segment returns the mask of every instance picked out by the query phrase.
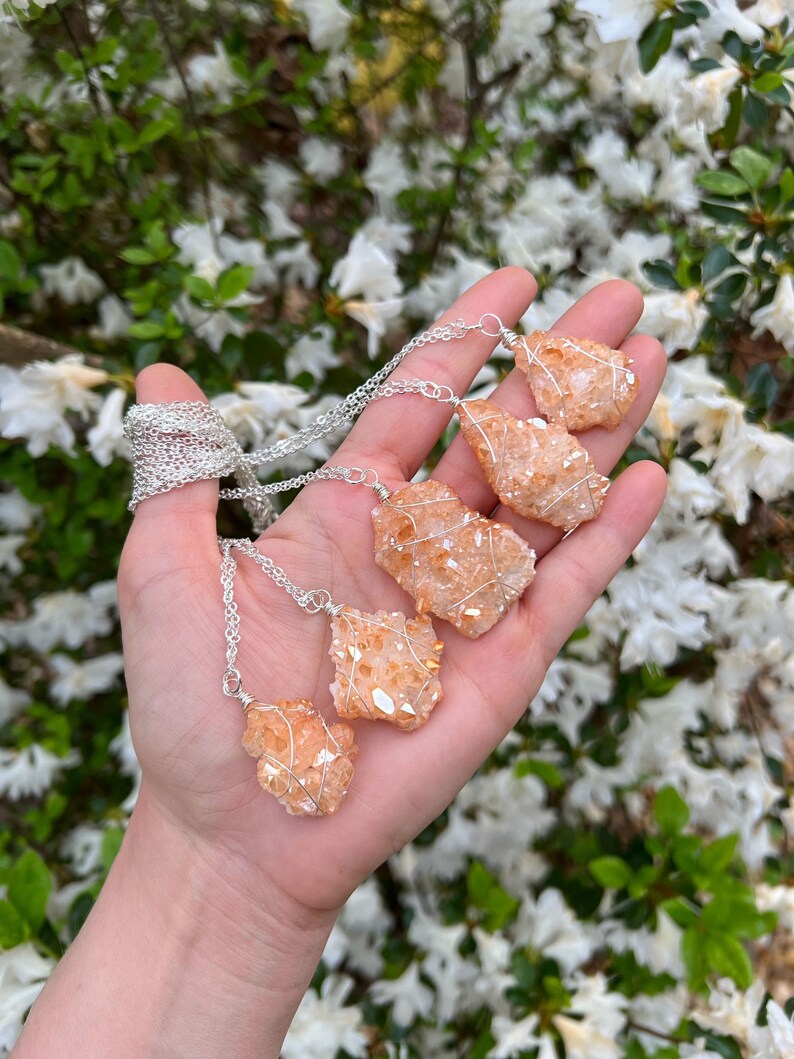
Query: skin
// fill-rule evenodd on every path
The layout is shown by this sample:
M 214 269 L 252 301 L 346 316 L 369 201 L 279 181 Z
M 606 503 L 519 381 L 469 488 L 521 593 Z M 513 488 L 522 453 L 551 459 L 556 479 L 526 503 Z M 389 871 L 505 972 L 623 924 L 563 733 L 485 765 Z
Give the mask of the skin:
M 652 462 L 634 464 L 615 480 L 599 518 L 562 540 L 558 530 L 528 522 L 497 504 L 465 442 L 456 437 L 433 475 L 451 485 L 466 504 L 514 526 L 538 552 L 537 579 L 504 620 L 475 642 L 440 621 L 435 628 L 446 644 L 441 671 L 445 697 L 426 726 L 409 734 L 363 720 L 354 724 L 360 752 L 347 801 L 335 817 L 314 819 L 292 817 L 256 783 L 254 762 L 239 747 L 245 722 L 238 704 L 219 690 L 226 657 L 216 529 L 217 482 L 202 482 L 146 500 L 138 509 L 122 555 L 119 590 L 132 735 L 143 773 L 141 792 L 122 848 L 94 910 L 31 1011 L 15 1057 L 104 1056 L 276 1057 L 292 1017 L 312 975 L 335 917 L 353 888 L 436 817 L 519 718 L 558 651 L 648 529 L 665 496 L 665 473 Z M 371 561 L 373 493 L 338 482 L 312 483 L 257 543 L 301 588 L 328 587 L 335 600 L 369 611 L 399 609 L 411 615 L 411 599 Z M 243 635 L 238 664 L 246 688 L 262 700 L 308 698 L 331 719 L 328 618 L 307 615 L 248 559 L 241 557 L 235 588 Z M 641 388 L 626 420 L 613 434 L 597 428 L 581 435 L 601 473 L 609 473 L 647 414 L 664 375 L 665 353 L 652 337 L 627 337 L 642 313 L 642 295 L 629 283 L 611 280 L 588 293 L 557 323 L 555 331 L 621 345 L 633 357 Z M 451 409 L 409 394 L 368 407 L 329 463 L 374 468 L 391 490 L 410 480 L 449 421 Z M 430 379 L 463 394 L 496 343 L 476 331 L 460 341 L 424 347 L 408 356 L 394 376 Z M 535 282 L 524 270 L 507 267 L 468 290 L 441 319 L 473 322 L 489 311 L 512 327 L 535 295 Z M 196 383 L 173 365 L 154 365 L 138 376 L 138 400 L 145 403 L 204 399 Z M 513 370 L 493 398 L 515 416 L 536 414 L 524 376 Z

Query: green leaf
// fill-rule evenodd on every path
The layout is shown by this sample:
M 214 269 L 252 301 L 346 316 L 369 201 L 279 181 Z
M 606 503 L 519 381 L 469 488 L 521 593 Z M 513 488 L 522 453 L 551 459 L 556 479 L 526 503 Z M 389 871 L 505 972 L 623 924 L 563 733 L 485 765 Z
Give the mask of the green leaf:
M 684 0 L 677 5 L 679 10 L 687 14 L 693 15 L 697 18 L 704 19 L 709 17 L 710 13 L 709 9 L 705 3 L 700 2 L 700 0 Z
M 7 888 L 9 900 L 19 914 L 28 924 L 33 932 L 37 931 L 44 921 L 46 904 L 51 888 L 51 877 L 47 867 L 39 855 L 33 850 L 29 849 L 18 859 L 9 872 Z
M 703 260 L 701 272 L 701 277 L 704 284 L 708 284 L 723 272 L 731 265 L 736 263 L 736 259 L 722 244 L 714 246 L 710 249 Z
M 744 119 L 751 128 L 762 128 L 767 122 L 769 113 L 768 108 L 762 99 L 748 93 L 744 98 L 743 113 Z
M 782 174 L 779 181 L 780 201 L 781 206 L 786 205 L 794 196 L 794 171 L 791 167 L 787 167 Z
M 675 277 L 673 267 L 669 262 L 660 259 L 648 262 L 643 265 L 643 270 L 649 281 L 655 285 L 664 289 L 679 290 L 680 288 L 678 282 Z
M 708 171 L 697 175 L 696 183 L 708 191 L 726 197 L 734 197 L 747 193 L 749 189 L 748 183 L 741 177 L 733 173 L 721 171 Z
M 689 819 L 690 813 L 689 809 L 685 802 L 675 789 L 669 785 L 657 791 L 653 808 L 654 816 L 662 831 L 669 835 L 677 834 L 685 827 Z
M 590 861 L 589 870 L 597 882 L 605 888 L 622 889 L 629 883 L 633 876 L 633 872 L 630 866 L 623 860 L 616 856 L 603 856 Z
M 687 973 L 688 985 L 695 990 L 701 988 L 708 973 L 708 964 L 705 957 L 704 934 L 695 926 L 689 926 L 684 931 L 681 946 L 681 953 Z
M 528 775 L 536 775 L 548 788 L 557 789 L 562 788 L 564 781 L 559 771 L 552 763 L 534 759 L 518 761 L 514 768 L 514 774 L 518 779 Z
M 143 129 L 138 137 L 138 145 L 143 146 L 154 143 L 168 134 L 173 129 L 173 124 L 171 120 L 163 118 L 154 121 L 150 123 Z
M 724 871 L 729 865 L 732 859 L 737 845 L 738 835 L 732 834 L 715 840 L 702 850 L 699 859 L 699 867 L 707 872 L 716 873 Z
M 122 259 L 132 264 L 143 265 L 153 263 L 156 259 L 152 252 L 142 247 L 130 247 L 122 250 L 120 255 Z
M 709 932 L 704 938 L 704 957 L 713 972 L 732 978 L 740 988 L 745 989 L 751 985 L 753 980 L 753 970 L 750 958 L 743 944 L 736 938 L 724 933 Z
M 101 858 L 103 866 L 106 871 L 109 870 L 121 846 L 124 836 L 124 829 L 117 827 L 109 827 L 105 831 L 102 838 L 101 851 Z
M 672 42 L 674 23 L 673 18 L 664 18 L 652 22 L 645 30 L 640 38 L 638 46 L 641 70 L 645 73 L 650 72 L 658 62 L 662 55 L 668 51 Z
M 212 285 L 205 278 L 191 274 L 184 276 L 183 285 L 186 291 L 195 299 L 202 302 L 213 302 L 215 298 L 215 290 Z
M 235 299 L 247 289 L 255 270 L 253 266 L 237 265 L 222 274 L 219 278 L 217 285 L 217 290 L 220 300 L 227 303 Z
M 778 88 L 785 83 L 783 77 L 780 73 L 773 71 L 768 71 L 761 74 L 753 80 L 752 85 L 755 91 L 762 93 L 770 92 Z
M 734 149 L 730 155 L 730 162 L 733 167 L 744 179 L 751 188 L 756 189 L 764 185 L 770 177 L 773 166 L 772 160 L 750 147 L 746 146 L 741 146 Z
M 132 325 L 129 330 L 130 336 L 137 338 L 149 340 L 162 337 L 165 333 L 164 325 L 151 321 L 141 321 Z
M 25 923 L 16 910 L 8 901 L 0 900 L 0 949 L 10 949 L 19 944 L 27 937 L 27 931 Z
M 15 281 L 19 278 L 22 270 L 22 261 L 15 247 L 9 242 L 5 240 L 0 240 L 0 279 Z
M 520 905 L 519 901 L 502 888 L 495 876 L 479 861 L 474 861 L 471 866 L 467 875 L 467 889 L 471 903 L 486 914 L 483 920 L 483 927 L 491 932 L 501 929 L 515 916 Z

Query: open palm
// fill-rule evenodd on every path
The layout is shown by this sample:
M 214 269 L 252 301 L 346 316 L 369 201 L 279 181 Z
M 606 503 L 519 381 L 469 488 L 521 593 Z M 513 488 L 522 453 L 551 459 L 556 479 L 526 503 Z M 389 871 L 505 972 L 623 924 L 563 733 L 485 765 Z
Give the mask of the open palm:
M 274 886 L 308 909 L 335 909 L 371 870 L 420 831 L 445 806 L 521 715 L 558 650 L 641 538 L 659 508 L 665 490 L 663 471 L 650 462 L 626 470 L 613 485 L 600 516 L 562 541 L 560 533 L 497 507 L 493 517 L 511 524 L 538 552 L 536 581 L 502 622 L 474 642 L 436 618 L 435 629 L 446 645 L 440 673 L 445 696 L 424 728 L 405 734 L 384 723 L 354 722 L 360 751 L 347 800 L 335 817 L 293 818 L 257 784 L 254 762 L 239 745 L 245 724 L 239 705 L 222 694 L 220 682 L 225 665 L 224 618 L 216 537 L 217 482 L 202 482 L 146 500 L 139 508 L 123 554 L 119 585 L 132 734 L 143 772 L 142 799 L 182 827 L 195 842 L 244 867 L 248 879 Z M 336 602 L 371 612 L 384 609 L 413 614 L 413 600 L 373 563 L 370 512 L 376 502 L 373 492 L 334 481 L 311 483 L 257 544 L 301 589 L 328 588 Z M 304 698 L 333 720 L 329 685 L 333 677 L 327 616 L 306 614 L 250 560 L 240 555 L 235 594 L 239 606 L 241 642 L 238 664 L 246 689 L 263 701 Z M 449 420 L 450 409 L 412 394 L 376 403 L 365 411 L 330 463 L 375 468 L 388 489 L 398 489 L 415 474 Z M 559 321 L 555 331 L 620 345 L 636 323 L 643 303 L 634 286 L 615 280 L 590 291 Z M 664 373 L 664 355 L 656 340 L 635 335 L 622 346 L 634 358 L 641 389 L 626 421 L 612 434 L 597 428 L 582 436 L 601 473 L 609 472 L 646 416 Z M 394 375 L 430 379 L 463 395 L 496 341 L 474 331 L 463 340 L 416 349 Z M 520 269 L 504 269 L 484 279 L 460 298 L 442 320 L 475 321 L 488 311 L 512 327 L 535 292 L 532 278 Z M 490 516 L 497 504 L 464 440 L 457 437 L 433 473 L 454 488 L 466 504 Z M 202 399 L 195 382 L 173 366 L 159 365 L 146 369 L 138 379 L 138 400 L 148 403 Z M 526 418 L 536 413 L 523 375 L 513 370 L 493 399 L 513 414 Z

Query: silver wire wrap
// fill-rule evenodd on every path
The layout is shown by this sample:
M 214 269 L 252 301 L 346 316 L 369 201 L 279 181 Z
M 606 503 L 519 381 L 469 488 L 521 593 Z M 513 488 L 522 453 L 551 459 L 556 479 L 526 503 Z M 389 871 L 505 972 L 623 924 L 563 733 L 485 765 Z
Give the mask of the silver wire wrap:
M 262 532 L 275 517 L 268 496 L 316 480 L 313 476 L 300 476 L 287 482 L 262 487 L 254 469 L 299 451 L 351 421 L 375 398 L 393 393 L 422 391 L 402 390 L 400 382 L 388 383 L 383 393 L 379 392 L 391 373 L 410 352 L 427 344 L 457 340 L 474 330 L 482 330 L 482 322 L 467 325 L 459 319 L 427 331 L 413 338 L 383 367 L 339 404 L 300 431 L 266 448 L 245 453 L 219 413 L 210 405 L 200 402 L 175 402 L 164 404 L 140 404 L 132 406 L 125 417 L 124 432 L 132 447 L 133 483 L 129 508 L 132 512 L 143 499 L 198 481 L 234 475 L 238 483 L 237 490 L 222 490 L 221 497 L 243 499 L 256 532 Z M 432 385 L 440 394 L 449 388 Z M 386 488 L 379 484 L 371 486 L 378 492 Z

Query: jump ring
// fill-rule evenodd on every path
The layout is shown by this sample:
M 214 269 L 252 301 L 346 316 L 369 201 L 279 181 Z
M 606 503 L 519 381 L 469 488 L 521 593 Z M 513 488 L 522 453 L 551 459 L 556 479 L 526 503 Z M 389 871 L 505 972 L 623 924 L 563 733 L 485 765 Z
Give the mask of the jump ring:
M 490 313 L 484 313 L 480 319 L 479 324 L 482 334 L 488 337 L 499 338 L 504 328 L 504 326 L 501 320 L 496 314 Z M 493 332 L 486 330 L 485 321 L 490 318 L 495 320 L 497 325 L 497 330 Z

